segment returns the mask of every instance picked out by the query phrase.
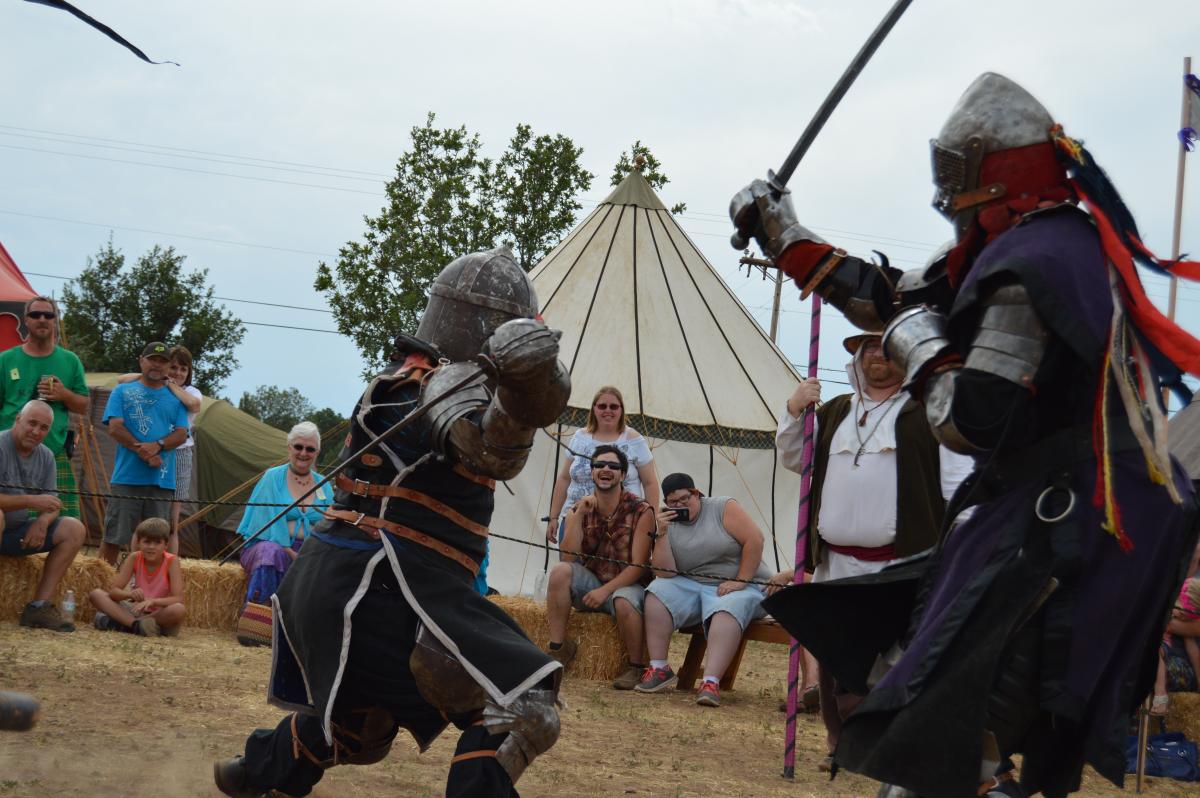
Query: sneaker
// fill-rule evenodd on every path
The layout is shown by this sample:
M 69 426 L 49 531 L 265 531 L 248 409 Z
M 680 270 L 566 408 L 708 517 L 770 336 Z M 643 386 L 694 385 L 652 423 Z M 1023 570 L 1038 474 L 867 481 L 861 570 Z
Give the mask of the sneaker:
M 547 649 L 547 655 L 561 663 L 565 669 L 575 658 L 578 650 L 578 644 L 576 640 L 568 638 L 562 643 L 561 647 L 555 650 Z
M 97 611 L 95 615 L 93 621 L 94 628 L 100 631 L 111 631 L 121 629 L 120 625 L 105 613 Z
M 654 693 L 676 685 L 679 680 L 669 665 L 662 668 L 647 667 L 643 673 L 639 682 L 634 689 L 639 692 L 648 693 Z
M 144 617 L 136 620 L 133 625 L 133 632 L 140 636 L 160 636 L 161 630 L 156 620 L 152 617 Z
M 60 632 L 73 632 L 76 628 L 74 624 L 67 621 L 63 618 L 56 606 L 48 602 L 36 607 L 32 603 L 25 605 L 19 620 L 19 625 L 27 627 L 48 629 Z
M 646 667 L 644 666 L 627 663 L 623 671 L 612 683 L 612 688 L 616 690 L 631 690 L 637 686 Z
M 716 707 L 720 707 L 720 693 L 718 684 L 704 679 L 701 683 L 697 692 L 696 703 L 701 706 Z

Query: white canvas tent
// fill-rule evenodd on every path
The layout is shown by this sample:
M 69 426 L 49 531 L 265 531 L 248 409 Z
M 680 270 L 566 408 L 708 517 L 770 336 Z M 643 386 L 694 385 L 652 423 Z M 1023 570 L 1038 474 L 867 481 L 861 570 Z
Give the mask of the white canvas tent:
M 571 369 L 572 394 L 561 425 L 538 435 L 529 463 L 519 477 L 497 491 L 492 533 L 542 543 L 556 468 L 566 454 L 552 435 L 567 443 L 574 428 L 583 424 L 594 392 L 603 385 L 617 385 L 624 393 L 628 422 L 649 439 L 660 479 L 673 471 L 688 471 L 707 495 L 731 495 L 743 505 L 768 538 L 763 558 L 772 569 L 792 567 L 799 478 L 778 465 L 773 441 L 777 415 L 800 378 L 785 356 L 768 338 L 691 241 L 640 174 L 634 171 L 530 273 L 547 325 L 562 331 L 560 358 Z M 547 559 L 544 550 L 492 537 L 489 584 L 504 593 L 531 593 Z

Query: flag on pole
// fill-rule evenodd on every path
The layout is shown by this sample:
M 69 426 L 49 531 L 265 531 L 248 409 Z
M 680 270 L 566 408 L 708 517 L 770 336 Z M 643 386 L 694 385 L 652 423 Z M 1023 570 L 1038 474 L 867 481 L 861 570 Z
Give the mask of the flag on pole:
M 1188 74 L 1183 77 L 1188 90 L 1185 101 L 1187 109 L 1185 116 L 1187 120 L 1186 126 L 1179 131 L 1179 137 L 1185 149 L 1189 152 L 1195 150 L 1195 143 L 1200 137 L 1200 95 L 1200 78 L 1193 74 Z

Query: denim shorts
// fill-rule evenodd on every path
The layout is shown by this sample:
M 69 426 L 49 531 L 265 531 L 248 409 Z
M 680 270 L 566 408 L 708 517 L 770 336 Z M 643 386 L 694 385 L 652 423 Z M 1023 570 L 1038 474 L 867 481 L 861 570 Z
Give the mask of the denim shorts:
M 615 615 L 614 601 L 618 598 L 626 599 L 639 614 L 643 612 L 644 586 L 637 584 L 625 586 L 617 590 L 599 608 L 591 608 L 582 603 L 582 599 L 585 594 L 602 586 L 600 579 L 591 571 L 577 561 L 570 562 L 572 570 L 571 591 L 572 605 L 577 610 L 585 612 L 604 612 L 610 615 Z
M 53 547 L 54 533 L 61 518 L 55 519 L 48 527 L 43 544 L 39 549 L 24 548 L 21 542 L 30 527 L 34 522 L 36 518 L 29 518 L 26 522 L 17 527 L 11 529 L 5 528 L 0 539 L 0 555 L 9 556 L 24 556 L 51 551 Z
M 762 603 L 765 595 L 757 585 L 746 585 L 740 590 L 721 596 L 717 595 L 717 584 L 704 584 L 682 576 L 670 578 L 655 578 L 646 589 L 660 600 L 671 614 L 674 628 L 678 629 L 703 623 L 706 632 L 711 616 L 718 612 L 726 612 L 732 616 L 743 630 L 752 620 L 766 616 Z

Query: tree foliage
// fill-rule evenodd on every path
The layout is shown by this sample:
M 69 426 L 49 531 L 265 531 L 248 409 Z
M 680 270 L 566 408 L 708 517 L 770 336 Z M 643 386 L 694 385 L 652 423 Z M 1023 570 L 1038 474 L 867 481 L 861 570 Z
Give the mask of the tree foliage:
M 114 247 L 111 239 L 91 258 L 78 278 L 67 283 L 63 293 L 63 328 L 68 342 L 88 370 L 122 372 L 137 370 L 138 357 L 147 342 L 155 341 L 184 346 L 193 354 L 193 383 L 206 395 L 215 395 L 238 364 L 233 352 L 245 336 L 244 324 L 227 309 L 214 301 L 206 269 L 183 273 L 185 256 L 168 247 L 155 246 L 126 270 L 124 253 Z
M 464 127 L 438 129 L 430 112 L 424 125 L 411 129 L 410 148 L 398 158 L 395 177 L 386 185 L 386 203 L 377 216 L 363 218 L 367 228 L 361 241 L 351 241 L 341 247 L 336 264 L 320 263 L 313 287 L 327 295 L 339 331 L 353 339 L 372 369 L 384 364 L 396 333 L 414 331 L 427 299 L 429 285 L 443 267 L 457 256 L 507 243 L 522 266 L 529 270 L 569 229 L 580 206 L 575 194 L 588 188 L 593 176 L 577 164 L 581 151 L 566 136 L 535 135 L 529 125 L 519 125 L 507 149 L 497 160 L 483 156 L 481 138 Z
M 282 388 L 274 386 L 260 385 L 252 393 L 244 391 L 237 404 L 238 409 L 277 429 L 287 432 L 298 423 L 305 420 L 311 421 L 324 433 L 342 421 L 342 415 L 331 408 L 316 409 L 300 390 L 294 387 Z
M 642 175 L 652 188 L 656 191 L 669 182 L 669 178 L 661 170 L 661 163 L 639 139 L 633 143 L 629 151 L 623 151 L 614 167 L 610 182 L 612 186 L 618 186 L 630 172 L 640 168 Z M 670 208 L 671 214 L 680 214 L 686 211 L 686 203 L 678 203 Z M 643 163 L 639 167 L 638 160 L 639 156 L 643 159 Z

